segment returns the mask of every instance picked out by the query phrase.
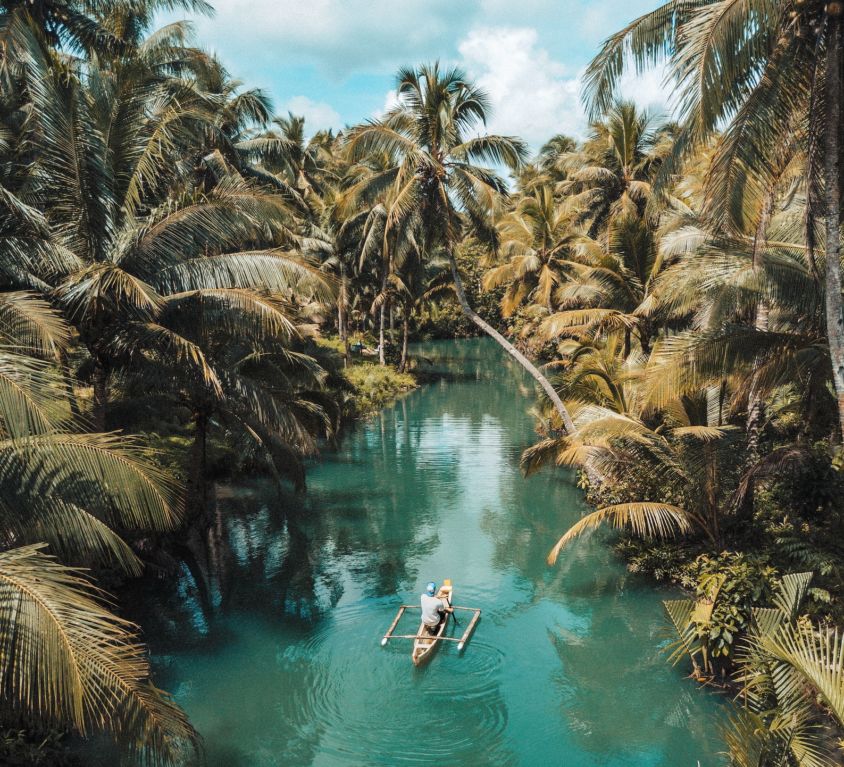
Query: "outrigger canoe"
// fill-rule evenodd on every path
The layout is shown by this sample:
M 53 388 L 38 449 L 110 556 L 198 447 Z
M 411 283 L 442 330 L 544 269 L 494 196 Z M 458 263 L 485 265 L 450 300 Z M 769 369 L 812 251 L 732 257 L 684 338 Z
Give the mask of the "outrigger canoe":
M 421 623 L 414 641 L 411 655 L 413 664 L 418 667 L 430 659 L 437 649 L 451 619 L 451 614 L 446 612 L 435 633 L 431 634 L 431 629 L 423 622 Z M 446 579 L 436 594 L 437 598 L 441 599 L 450 607 L 452 603 L 452 595 L 453 591 L 451 580 Z
M 453 605 L 453 591 L 451 579 L 445 579 L 436 596 L 445 601 L 454 610 L 474 613 L 461 638 L 444 636 L 449 624 L 453 617 L 452 613 L 446 613 L 442 622 L 437 628 L 435 633 L 431 633 L 426 625 L 422 622 L 416 634 L 393 634 L 406 610 L 420 610 L 421 606 L 404 604 L 400 606 L 394 619 L 381 640 L 382 648 L 392 639 L 413 640 L 413 648 L 411 656 L 414 665 L 418 667 L 430 660 L 440 643 L 445 642 L 456 642 L 458 652 L 462 652 L 470 638 L 480 618 L 481 612 L 479 608 L 460 607 Z

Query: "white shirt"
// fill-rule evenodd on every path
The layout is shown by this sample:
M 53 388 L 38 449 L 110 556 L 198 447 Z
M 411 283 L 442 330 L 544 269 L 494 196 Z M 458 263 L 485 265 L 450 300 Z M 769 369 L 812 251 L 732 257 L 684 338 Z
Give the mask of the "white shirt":
M 429 626 L 436 626 L 439 622 L 441 617 L 440 613 L 447 608 L 443 600 L 423 593 L 421 597 L 422 621 Z

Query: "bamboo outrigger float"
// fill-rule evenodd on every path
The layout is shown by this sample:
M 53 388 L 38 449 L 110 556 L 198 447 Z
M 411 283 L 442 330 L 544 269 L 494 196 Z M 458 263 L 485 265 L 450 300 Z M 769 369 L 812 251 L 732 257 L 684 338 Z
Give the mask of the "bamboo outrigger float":
M 412 662 L 417 667 L 422 665 L 432 657 L 441 642 L 458 642 L 458 652 L 462 652 L 470 638 L 480 618 L 481 610 L 477 608 L 461 607 L 452 605 L 453 588 L 450 580 L 446 579 L 437 593 L 437 597 L 446 601 L 453 610 L 472 612 L 473 616 L 460 638 L 448 637 L 444 635 L 452 616 L 450 613 L 446 613 L 435 634 L 431 634 L 429 628 L 421 622 L 417 633 L 413 635 L 407 634 L 396 635 L 394 632 L 406 610 L 420 610 L 421 606 L 411 605 L 401 605 L 396 616 L 381 641 L 381 645 L 385 646 L 390 639 L 414 639 L 411 655 Z

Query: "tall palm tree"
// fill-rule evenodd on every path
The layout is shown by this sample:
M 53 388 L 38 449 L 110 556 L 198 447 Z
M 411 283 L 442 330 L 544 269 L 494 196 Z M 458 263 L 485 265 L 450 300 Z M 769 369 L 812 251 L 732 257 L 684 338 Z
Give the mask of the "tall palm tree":
M 315 262 L 319 262 L 324 269 L 336 274 L 339 279 L 336 304 L 338 333 L 343 346 L 344 362 L 348 366 L 350 354 L 348 318 L 351 299 L 351 278 L 358 269 L 368 224 L 372 216 L 372 211 L 366 207 L 352 205 L 343 190 L 334 184 L 325 184 L 321 195 L 311 202 L 317 213 L 316 220 L 308 224 L 307 229 L 299 240 L 301 251 Z
M 630 60 L 639 68 L 666 61 L 677 88 L 680 111 L 680 128 L 672 159 L 665 167 L 670 173 L 677 162 L 723 127 L 723 135 L 708 182 L 707 201 L 726 228 L 736 224 L 743 206 L 723 203 L 744 198 L 761 199 L 780 165 L 775 160 L 785 143 L 798 143 L 805 159 L 808 186 L 807 243 L 813 248 L 815 214 L 822 201 L 825 221 L 825 318 L 840 431 L 844 432 L 844 321 L 840 251 L 841 115 L 842 19 L 844 8 L 840 2 L 779 4 L 757 0 L 739 5 L 708 0 L 694 4 L 672 0 L 611 36 L 586 73 L 586 88 L 592 113 L 597 116 L 611 106 L 618 80 Z M 739 173 L 745 178 L 740 188 L 733 183 Z
M 450 261 L 456 294 L 464 314 L 484 332 L 492 337 L 534 378 L 554 404 L 563 428 L 569 431 L 574 430 L 574 423 L 551 385 L 537 367 L 473 310 L 467 299 L 454 254 L 454 245 L 465 230 L 482 239 L 496 241 L 490 215 L 499 198 L 506 193 L 506 185 L 494 171 L 476 164 L 480 162 L 498 163 L 514 169 L 520 166 L 526 155 L 524 144 L 516 138 L 491 135 L 469 135 L 485 122 L 489 111 L 489 98 L 457 69 L 441 70 L 437 63 L 414 69 L 401 69 L 397 77 L 397 103 L 382 119 L 353 129 L 348 137 L 352 158 L 358 158 L 371 152 L 384 153 L 392 159 L 391 167 L 365 181 L 360 191 L 375 195 L 391 187 L 393 192 L 388 221 L 388 229 L 412 226 L 411 220 L 416 219 L 428 255 L 441 246 Z

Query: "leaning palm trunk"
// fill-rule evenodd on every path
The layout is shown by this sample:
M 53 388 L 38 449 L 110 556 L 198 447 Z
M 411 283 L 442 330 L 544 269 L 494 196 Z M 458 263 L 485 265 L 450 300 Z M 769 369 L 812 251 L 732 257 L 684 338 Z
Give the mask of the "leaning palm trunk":
M 826 274 L 825 295 L 827 332 L 832 365 L 833 381 L 837 400 L 840 431 L 844 434 L 844 314 L 842 310 L 842 289 L 840 259 L 840 145 L 839 136 L 841 117 L 840 91 L 841 85 L 841 48 L 842 22 L 840 14 L 830 15 L 828 21 L 830 28 L 827 50 L 826 82 L 827 120 L 825 159 L 826 243 Z
M 567 409 L 556 391 L 547 379 L 533 363 L 516 349 L 507 339 L 474 311 L 467 300 L 453 251 L 449 248 L 448 253 L 456 294 L 462 310 L 467 317 L 485 333 L 495 340 L 506 352 L 522 366 L 541 387 L 552 402 L 562 421 L 566 434 L 571 435 L 576 434 L 576 428 Z

